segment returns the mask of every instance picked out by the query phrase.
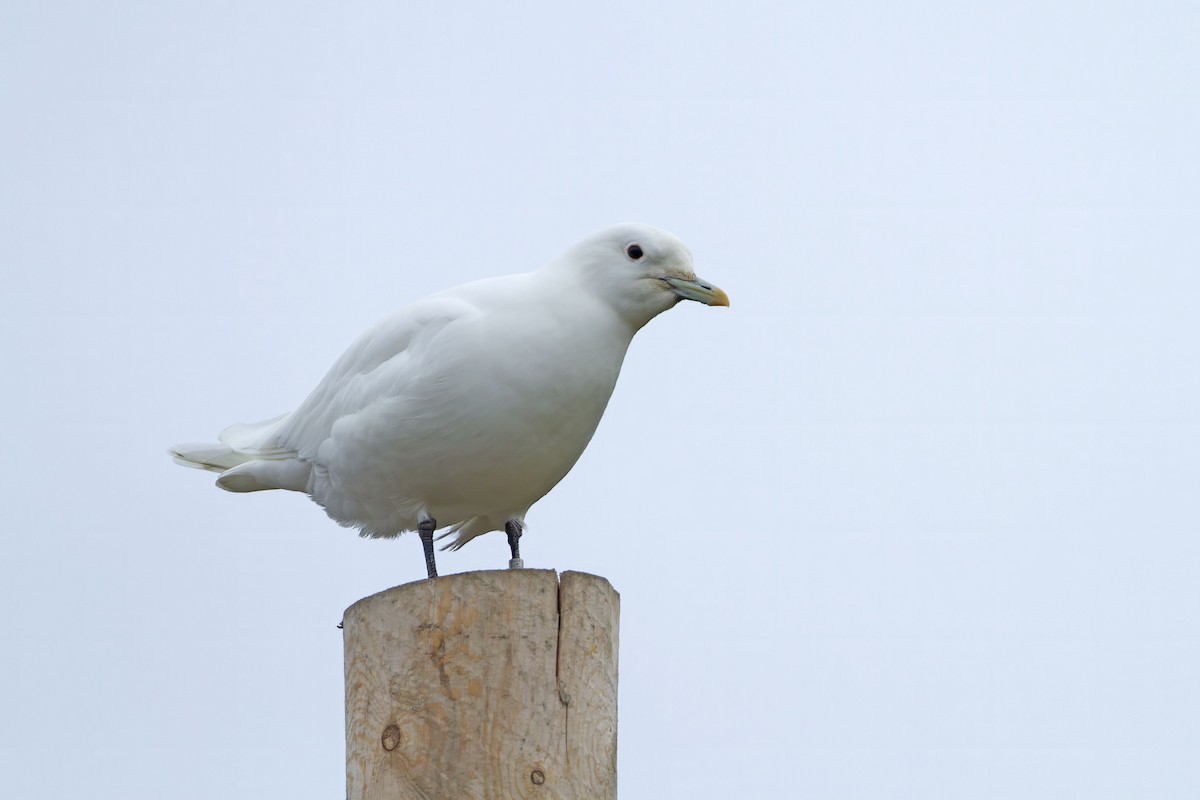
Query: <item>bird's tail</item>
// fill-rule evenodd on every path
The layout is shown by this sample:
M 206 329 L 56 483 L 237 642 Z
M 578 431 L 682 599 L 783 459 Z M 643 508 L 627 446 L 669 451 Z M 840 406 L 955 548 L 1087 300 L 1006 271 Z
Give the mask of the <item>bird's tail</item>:
M 235 492 L 248 492 L 272 489 L 307 491 L 312 464 L 298 458 L 296 453 L 272 444 L 269 439 L 281 417 L 250 425 L 234 425 L 222 432 L 219 443 L 181 444 L 168 449 L 173 461 L 183 466 L 220 473 L 217 484 L 220 488 Z

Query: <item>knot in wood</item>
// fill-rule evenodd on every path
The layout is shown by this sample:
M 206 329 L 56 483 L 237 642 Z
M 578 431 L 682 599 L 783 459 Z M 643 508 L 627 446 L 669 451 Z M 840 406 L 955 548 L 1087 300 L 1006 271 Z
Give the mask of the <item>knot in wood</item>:
M 381 737 L 381 743 L 385 751 L 392 751 L 399 745 L 401 738 L 401 733 L 399 727 L 394 723 L 388 725 L 384 730 Z
M 534 769 L 530 776 L 531 782 L 535 785 L 542 785 L 545 781 L 545 775 L 543 771 L 539 769 Z

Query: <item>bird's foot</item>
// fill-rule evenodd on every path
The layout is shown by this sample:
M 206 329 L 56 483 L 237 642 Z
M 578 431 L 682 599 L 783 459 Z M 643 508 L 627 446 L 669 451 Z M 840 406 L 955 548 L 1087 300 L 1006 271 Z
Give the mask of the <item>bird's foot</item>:
M 433 543 L 433 535 L 436 528 L 436 521 L 431 518 L 425 518 L 420 521 L 418 525 L 418 531 L 423 547 L 428 576 L 431 579 L 438 576 L 435 560 L 435 553 Z
M 523 524 L 517 520 L 511 520 L 506 523 L 505 528 L 512 557 L 509 562 L 509 569 L 522 569 L 524 565 L 519 553 L 519 540 L 522 534 Z

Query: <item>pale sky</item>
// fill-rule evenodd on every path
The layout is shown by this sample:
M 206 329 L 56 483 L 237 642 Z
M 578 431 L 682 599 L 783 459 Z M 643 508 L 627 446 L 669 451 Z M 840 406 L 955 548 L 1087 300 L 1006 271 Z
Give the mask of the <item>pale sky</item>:
M 582 236 L 633 219 L 671 229 L 693 249 L 697 272 L 729 291 L 729 312 L 685 304 L 653 321 L 635 340 L 604 422 L 574 472 L 530 513 L 521 552 L 528 566 L 600 573 L 622 593 L 619 783 L 622 798 L 1023 799 L 1200 797 L 1200 50 L 1200 13 L 1192 3 L 564 3 L 226 2 L 7 2 L 0 12 L 0 303 L 8 426 L 0 600 L 6 619 L 0 674 L 0 797 L 194 800 L 344 796 L 341 612 L 360 597 L 424 576 L 418 538 L 363 542 L 295 493 L 228 494 L 168 461 L 166 447 L 294 408 L 359 331 L 410 300 L 467 280 L 537 268 Z M 506 565 L 505 537 L 493 533 L 439 559 L 444 574 Z

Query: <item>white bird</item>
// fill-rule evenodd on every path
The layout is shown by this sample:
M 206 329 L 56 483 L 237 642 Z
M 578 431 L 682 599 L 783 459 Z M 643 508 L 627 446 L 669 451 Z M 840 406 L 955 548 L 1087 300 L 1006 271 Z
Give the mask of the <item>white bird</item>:
M 307 493 L 332 519 L 369 537 L 393 537 L 415 528 L 421 536 L 429 577 L 436 577 L 432 534 L 445 525 L 455 550 L 482 533 L 506 529 L 515 567 L 521 565 L 518 544 L 527 511 L 567 474 L 591 440 L 613 391 L 627 349 L 636 331 L 684 298 L 715 306 L 729 306 L 725 292 L 695 275 L 690 250 L 671 233 L 641 224 L 622 224 L 585 239 L 540 270 L 473 282 L 432 295 L 406 306 L 364 333 L 336 362 L 318 386 L 295 411 L 260 423 L 232 425 L 219 435 L 220 444 L 182 444 L 168 451 L 179 464 L 220 473 L 217 486 L 235 492 L 283 489 Z

